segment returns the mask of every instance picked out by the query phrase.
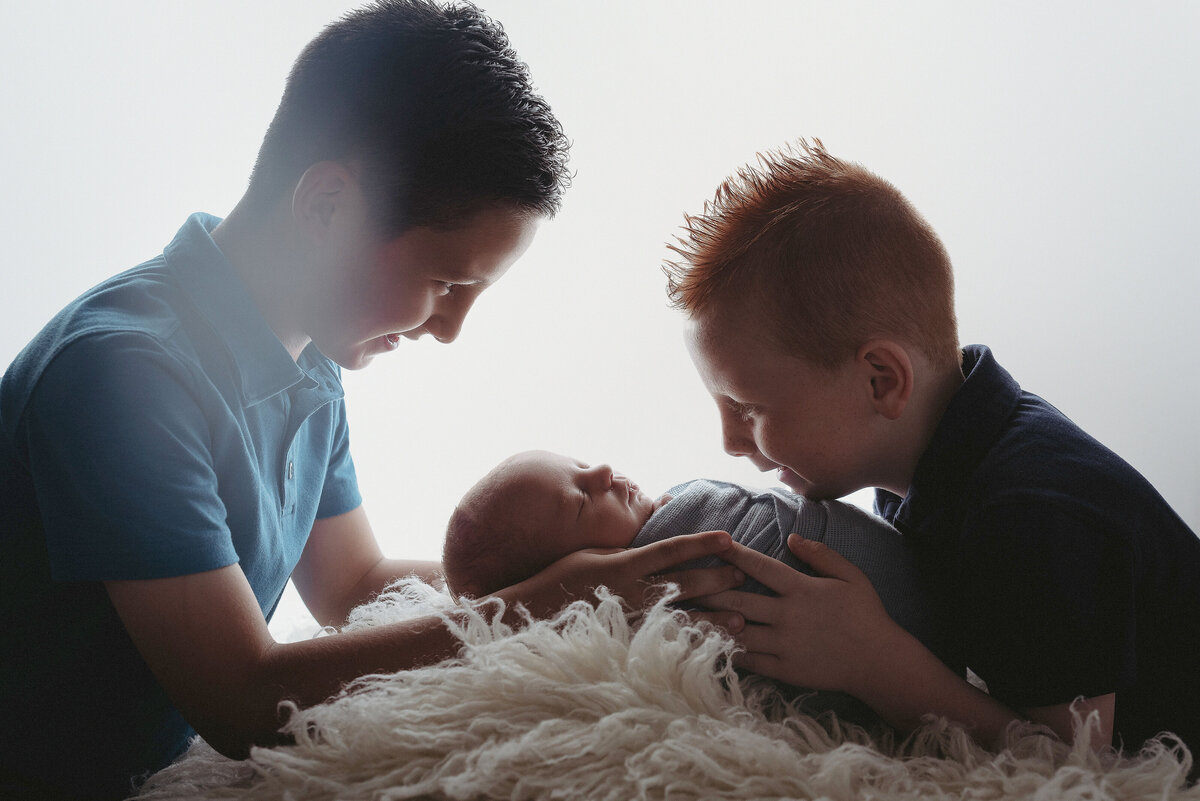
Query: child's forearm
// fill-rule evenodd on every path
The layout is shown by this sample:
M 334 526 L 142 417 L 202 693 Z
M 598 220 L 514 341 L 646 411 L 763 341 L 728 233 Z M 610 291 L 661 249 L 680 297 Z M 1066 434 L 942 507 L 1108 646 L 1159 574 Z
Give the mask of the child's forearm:
M 848 691 L 866 703 L 889 724 L 906 733 L 918 727 L 926 716 L 944 717 L 966 728 L 979 744 L 989 749 L 1003 747 L 1006 728 L 1021 716 L 954 673 L 913 636 L 898 626 L 888 636 L 879 640 L 874 669 L 863 670 Z

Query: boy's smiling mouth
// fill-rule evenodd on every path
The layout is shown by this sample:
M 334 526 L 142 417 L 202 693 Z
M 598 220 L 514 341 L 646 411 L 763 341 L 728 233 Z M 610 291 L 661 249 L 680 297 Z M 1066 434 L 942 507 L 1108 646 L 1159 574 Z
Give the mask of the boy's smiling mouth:
M 765 472 L 773 470 L 787 469 L 784 466 L 774 462 L 761 455 L 761 453 L 755 453 L 754 455 L 745 457 L 761 472 Z

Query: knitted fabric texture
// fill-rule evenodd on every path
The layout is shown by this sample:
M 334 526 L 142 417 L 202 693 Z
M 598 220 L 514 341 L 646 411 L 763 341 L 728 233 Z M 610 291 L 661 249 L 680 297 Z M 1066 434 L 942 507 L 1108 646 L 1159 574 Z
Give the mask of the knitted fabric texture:
M 727 530 L 735 541 L 810 575 L 812 571 L 792 554 L 785 541 L 790 533 L 828 545 L 858 567 L 871 581 L 890 617 L 937 653 L 937 635 L 929 600 L 920 584 L 912 556 L 899 532 L 880 518 L 853 505 L 837 501 L 810 501 L 783 488 L 757 490 L 726 482 L 698 478 L 668 490 L 673 499 L 656 511 L 635 538 L 631 545 L 641 546 L 677 535 L 709 530 Z M 739 589 L 767 594 L 774 593 L 752 578 Z M 723 564 L 717 557 L 691 562 L 691 566 L 708 567 Z

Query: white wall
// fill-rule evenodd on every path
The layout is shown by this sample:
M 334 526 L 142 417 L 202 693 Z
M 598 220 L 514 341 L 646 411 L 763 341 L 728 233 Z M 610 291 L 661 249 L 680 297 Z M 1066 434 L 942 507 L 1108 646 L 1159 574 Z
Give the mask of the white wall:
M 505 280 L 485 296 L 454 347 L 412 342 L 347 380 L 356 457 L 368 512 L 391 555 L 437 558 L 444 518 L 467 485 L 510 451 L 541 446 L 620 466 L 651 491 L 700 474 L 761 484 L 764 477 L 720 452 L 716 417 L 681 348 L 679 316 L 665 307 L 660 263 L 685 211 L 697 211 L 723 176 L 755 154 L 801 135 L 819 136 L 834 153 L 863 163 L 899 185 L 941 233 L 957 266 L 962 340 L 987 342 L 1023 385 L 1051 400 L 1144 472 L 1194 528 L 1200 529 L 1200 426 L 1197 422 L 1200 274 L 1194 249 L 1200 115 L 1200 5 L 1189 2 L 1005 2 L 565 2 L 561 0 L 496 0 L 484 4 L 505 26 L 573 140 L 576 181 L 564 209 Z M 49 315 L 93 282 L 158 252 L 192 210 L 225 213 L 238 198 L 291 59 L 320 26 L 349 6 L 332 0 L 174 2 L 170 0 L 62 1 L 7 8 L 0 43 L 3 240 L 0 363 L 6 364 Z

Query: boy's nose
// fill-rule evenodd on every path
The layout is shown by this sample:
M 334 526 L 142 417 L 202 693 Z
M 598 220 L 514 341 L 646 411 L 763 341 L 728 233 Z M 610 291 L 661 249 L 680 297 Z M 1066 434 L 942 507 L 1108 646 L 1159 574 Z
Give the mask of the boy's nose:
M 723 447 L 726 452 L 733 456 L 751 456 L 757 453 L 757 448 L 745 422 L 732 411 L 722 410 L 721 419 Z
M 752 456 L 757 453 L 757 449 L 752 440 L 742 439 L 732 439 L 726 435 L 724 442 L 724 450 L 729 454 L 736 457 L 747 457 Z
M 423 327 L 427 331 L 440 343 L 448 344 L 454 341 L 461 331 L 466 315 L 465 309 L 460 312 L 456 311 L 444 313 L 436 313 L 427 320 Z

